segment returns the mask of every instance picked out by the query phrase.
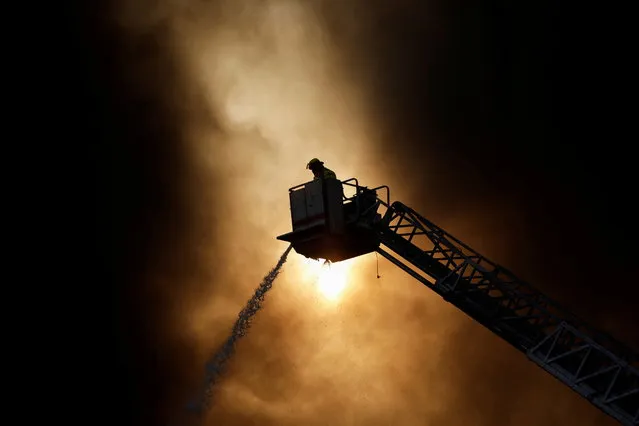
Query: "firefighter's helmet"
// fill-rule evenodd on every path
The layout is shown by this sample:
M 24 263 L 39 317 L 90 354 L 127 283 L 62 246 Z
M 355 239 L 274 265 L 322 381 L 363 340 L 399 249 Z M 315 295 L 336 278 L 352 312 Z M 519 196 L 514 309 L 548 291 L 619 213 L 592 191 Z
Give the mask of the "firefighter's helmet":
M 308 163 L 306 167 L 307 169 L 311 169 L 316 166 L 319 165 L 323 165 L 324 163 L 317 158 L 312 158 Z

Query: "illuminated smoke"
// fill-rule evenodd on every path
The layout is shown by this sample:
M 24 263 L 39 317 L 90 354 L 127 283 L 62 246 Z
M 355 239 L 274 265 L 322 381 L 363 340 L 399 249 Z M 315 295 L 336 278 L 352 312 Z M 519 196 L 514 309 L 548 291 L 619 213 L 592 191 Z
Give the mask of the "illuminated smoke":
M 202 1 L 124 2 L 120 27 L 131 30 L 122 44 L 131 48 L 124 62 L 134 77 L 119 95 L 144 90 L 141 102 L 123 102 L 130 120 L 153 130 L 136 138 L 145 142 L 131 168 L 162 159 L 142 193 L 162 221 L 150 228 L 156 238 L 145 248 L 150 270 L 138 290 L 141 294 L 131 316 L 145 325 L 139 334 L 148 348 L 139 364 L 149 384 L 142 389 L 150 412 L 165 411 L 201 380 L 201 367 L 213 350 L 226 341 L 227 333 L 245 299 L 282 245 L 273 237 L 289 230 L 290 216 L 286 189 L 307 179 L 304 166 L 309 157 L 320 157 L 341 177 L 355 176 L 369 185 L 390 184 L 393 199 L 403 201 L 488 256 L 516 271 L 524 270 L 529 241 L 523 231 L 526 219 L 516 205 L 469 184 L 477 173 L 468 175 L 468 161 L 460 164 L 445 132 L 429 134 L 427 127 L 465 130 L 464 138 L 481 133 L 483 97 L 472 88 L 484 78 L 475 71 L 482 58 L 457 52 L 448 34 L 472 27 L 445 20 L 430 1 L 388 2 L 384 13 L 380 1 L 335 2 L 303 0 L 262 1 Z M 584 402 L 475 323 L 391 265 L 382 264 L 382 279 L 376 281 L 371 256 L 353 260 L 348 284 L 338 301 L 324 301 L 303 278 L 303 262 L 293 256 L 264 310 L 216 391 L 216 403 L 209 420 L 224 426 L 252 424 L 302 425 L 376 425 L 471 424 L 475 425 L 602 424 Z M 447 54 L 475 59 L 468 67 L 446 61 Z M 434 67 L 413 66 L 411 58 L 427 55 Z M 523 275 L 525 279 L 549 260 L 540 257 Z M 466 103 L 466 111 L 450 123 L 450 111 L 460 111 L 459 103 Z M 460 42 L 474 55 L 474 45 Z M 464 19 L 473 20 L 474 13 L 464 13 Z M 469 108 L 467 98 L 478 104 Z

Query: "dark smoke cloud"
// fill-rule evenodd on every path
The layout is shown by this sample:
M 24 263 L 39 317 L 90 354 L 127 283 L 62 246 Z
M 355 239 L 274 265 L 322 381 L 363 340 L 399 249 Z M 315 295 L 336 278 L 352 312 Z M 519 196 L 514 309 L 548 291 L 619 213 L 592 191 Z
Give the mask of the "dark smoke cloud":
M 405 1 L 394 7 L 352 6 L 360 18 L 352 30 L 348 19 L 335 10 L 329 19 L 334 23 L 335 44 L 342 48 L 344 66 L 367 88 L 380 134 L 379 150 L 389 159 L 381 166 L 404 176 L 403 181 L 412 188 L 410 198 L 422 211 L 442 222 L 451 216 L 477 222 L 478 227 L 467 227 L 464 232 L 473 232 L 478 247 L 501 231 L 513 235 L 513 245 L 496 254 L 502 263 L 514 263 L 526 276 L 533 275 L 566 302 L 604 322 L 609 315 L 625 316 L 627 296 L 636 286 L 613 266 L 631 258 L 623 243 L 616 251 L 611 245 L 631 240 L 629 203 L 634 197 L 621 201 L 617 198 L 631 188 L 633 180 L 622 151 L 623 142 L 609 137 L 596 144 L 584 143 L 584 132 L 608 131 L 615 133 L 603 105 L 589 105 L 590 112 L 579 109 L 579 103 L 593 98 L 599 84 L 575 94 L 564 75 L 578 68 L 583 77 L 575 77 L 573 85 L 580 84 L 590 76 L 572 56 L 562 57 L 558 53 L 570 41 L 559 32 L 566 23 L 547 4 L 509 6 L 495 1 L 471 6 L 456 2 L 443 4 Z M 599 125 L 574 126 L 575 117 L 582 117 L 599 114 Z M 620 281 L 613 293 L 605 282 Z M 594 261 L 602 268 L 585 268 Z M 606 185 L 614 184 L 620 189 L 607 189 Z M 628 227 L 626 238 L 618 234 Z M 484 244 L 490 252 L 494 244 Z M 578 296 L 579 304 L 570 301 Z M 485 223 L 490 230 L 481 231 Z M 624 332 L 618 324 L 616 332 Z
M 615 224 L 603 226 L 606 211 L 592 209 L 596 205 L 618 205 L 616 227 L 623 222 L 624 212 L 587 161 L 596 155 L 558 125 L 567 109 L 557 107 L 551 51 L 557 50 L 552 13 L 537 5 L 535 9 L 406 0 L 400 2 L 360 1 L 314 3 L 314 10 L 328 30 L 326 42 L 338 53 L 345 78 L 362 92 L 368 106 L 379 174 L 392 177 L 403 201 L 585 316 L 632 342 L 639 341 L 635 329 L 623 325 L 639 323 L 637 314 L 625 306 L 637 281 L 624 276 L 613 256 L 620 253 L 607 247 L 616 240 L 606 237 Z M 123 385 L 141 424 L 160 424 L 188 398 L 201 378 L 204 358 L 188 334 L 183 312 L 197 308 L 199 300 L 224 287 L 229 300 L 242 302 L 254 281 L 229 274 L 225 222 L 230 211 L 224 178 L 242 176 L 242 169 L 229 176 L 194 161 L 190 131 L 206 133 L 216 147 L 226 141 L 222 122 L 175 44 L 175 15 L 186 21 L 214 26 L 241 15 L 250 28 L 252 14 L 222 1 L 190 4 L 141 2 L 136 10 L 118 3 L 94 15 L 96 77 L 94 86 L 103 105 L 100 128 L 109 191 L 102 205 L 108 217 L 108 243 L 117 307 L 117 326 L 122 363 L 131 377 Z M 386 317 L 358 312 L 371 322 L 392 324 L 401 334 L 403 317 L 393 323 L 391 312 L 404 312 L 413 327 L 442 328 L 449 319 L 437 373 L 420 369 L 420 362 L 411 358 L 404 371 L 402 351 L 395 349 L 396 366 L 386 367 L 400 384 L 387 399 L 407 401 L 394 407 L 402 424 L 475 424 L 480 425 L 607 424 L 611 422 L 470 320 L 428 317 L 422 300 L 406 289 L 396 306 L 383 306 L 389 295 L 367 289 Z M 215 424 L 330 424 L 330 420 L 363 419 L 375 425 L 375 415 L 350 403 L 348 392 L 333 388 L 334 397 L 318 398 L 301 419 L 268 410 L 274 390 L 293 397 L 302 366 L 292 371 L 289 348 L 303 347 L 304 330 L 315 329 L 294 310 L 282 303 L 283 314 L 265 311 L 263 326 L 244 346 L 244 364 L 259 361 L 273 373 L 272 385 L 258 380 L 259 369 L 235 372 L 255 382 L 245 400 L 256 402 L 245 413 L 223 408 L 216 413 Z M 419 397 L 427 402 L 430 392 L 445 396 L 446 405 L 434 410 L 418 409 Z M 226 339 L 227 324 L 215 324 L 207 350 Z M 407 335 L 405 349 L 415 345 L 432 348 L 433 342 Z M 268 257 L 246 242 L 247 260 Z M 313 380 L 320 396 L 332 383 Z M 361 321 L 362 345 L 375 334 L 366 331 Z M 229 302 L 221 310 L 237 312 L 242 307 Z M 263 50 L 276 49 L 265 38 Z M 605 162 L 615 158 L 603 153 Z
M 619 145 L 608 138 L 589 146 L 583 133 L 598 130 L 577 120 L 580 102 L 588 102 L 593 90 L 587 87 L 571 101 L 563 73 L 567 68 L 583 74 L 579 63 L 569 64 L 558 54 L 568 41 L 558 36 L 562 23 L 552 6 L 544 3 L 509 5 L 504 2 L 465 4 L 458 2 L 403 2 L 395 6 L 353 4 L 350 15 L 327 9 L 325 15 L 333 29 L 334 43 L 341 49 L 343 66 L 351 71 L 351 78 L 364 84 L 379 131 L 378 150 L 387 161 L 379 167 L 400 176 L 397 181 L 411 189 L 405 201 L 483 253 L 505 265 L 582 316 L 638 348 L 639 314 L 631 301 L 637 298 L 637 280 L 628 276 L 621 264 L 631 260 L 627 237 L 622 230 L 631 225 L 628 204 L 619 204 L 616 191 L 606 191 L 605 184 L 630 186 L 625 161 L 618 154 Z M 614 424 L 528 364 L 521 355 L 511 356 L 507 347 L 469 321 L 446 340 L 446 364 L 442 373 L 455 387 L 453 403 L 433 424 Z M 585 116 L 606 120 L 604 105 L 597 105 Z M 528 403 L 527 416 L 517 414 Z
M 189 378 L 201 373 L 190 338 L 183 333 L 184 326 L 175 313 L 188 308 L 194 298 L 215 284 L 209 267 L 203 268 L 203 248 L 216 251 L 215 227 L 223 225 L 216 212 L 198 207 L 215 203 L 216 171 L 200 169 L 190 157 L 187 129 L 195 127 L 209 128 L 212 135 L 220 129 L 200 92 L 184 72 L 178 52 L 171 49 L 171 8 L 146 2 L 135 3 L 143 9 L 124 15 L 118 2 L 95 3 L 93 9 L 84 16 L 85 37 L 90 38 L 87 55 L 92 64 L 88 88 L 99 105 L 95 108 L 101 184 L 98 207 L 102 225 L 100 247 L 110 279 L 107 293 L 117 302 L 112 312 L 116 337 L 114 356 L 109 361 L 117 376 L 107 379 L 112 388 L 108 400 L 121 400 L 128 411 L 117 412 L 117 405 L 111 414 L 118 424 L 164 424 L 176 401 L 181 401 L 193 382 Z M 212 261 L 212 270 L 222 266 Z

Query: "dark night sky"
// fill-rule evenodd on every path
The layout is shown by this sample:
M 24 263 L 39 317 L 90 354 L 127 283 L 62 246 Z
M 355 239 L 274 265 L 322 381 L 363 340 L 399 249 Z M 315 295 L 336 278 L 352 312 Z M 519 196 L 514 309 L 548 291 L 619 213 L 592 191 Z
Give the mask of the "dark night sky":
M 410 177 L 441 197 L 441 206 L 428 206 L 434 215 L 444 215 L 446 210 L 497 202 L 512 205 L 525 219 L 519 233 L 522 243 L 507 266 L 543 284 L 538 286 L 580 314 L 639 347 L 636 275 L 632 275 L 634 236 L 632 221 L 636 196 L 635 159 L 628 151 L 637 137 L 623 124 L 629 115 L 622 103 L 628 80 L 616 70 L 618 57 L 601 39 L 603 20 L 592 26 L 560 9 L 556 2 L 519 2 L 515 7 L 507 1 L 430 3 L 428 11 L 419 1 L 402 1 L 392 8 L 375 1 L 365 7 L 354 4 L 350 15 L 339 14 L 327 7 L 323 15 L 352 78 L 364 81 L 382 137 L 393 141 L 378 148 L 389 155 L 384 169 L 415 172 Z M 70 137 L 95 142 L 98 178 L 97 199 L 98 274 L 105 282 L 90 289 L 91 299 L 105 302 L 105 309 L 94 309 L 87 320 L 107 325 L 97 341 L 105 358 L 104 387 L 96 394 L 103 395 L 109 409 L 103 415 L 121 424 L 136 424 L 135 415 L 151 412 L 162 396 L 165 376 L 153 368 L 152 336 L 147 335 L 143 317 L 161 307 L 151 299 L 146 305 L 131 304 L 143 276 L 142 264 L 175 241 L 174 250 L 180 250 L 178 235 L 188 230 L 175 176 L 192 181 L 175 140 L 180 122 L 170 120 L 163 86 L 179 78 L 179 71 L 159 46 L 162 41 L 151 37 L 132 48 L 107 19 L 105 2 L 95 2 L 90 11 L 79 10 L 69 46 L 76 48 L 69 77 L 78 90 L 66 94 L 79 122 Z M 130 58 L 143 53 L 156 59 L 133 70 Z M 413 150 L 409 163 L 397 160 L 392 150 Z M 344 23 L 356 15 L 362 31 L 352 34 Z M 145 89 L 131 92 L 131 83 L 146 73 Z M 159 228 L 165 238 L 161 244 L 149 237 Z M 435 168 L 439 184 L 425 179 Z M 426 137 L 433 141 L 427 151 L 419 145 Z M 151 78 L 153 66 L 165 71 Z

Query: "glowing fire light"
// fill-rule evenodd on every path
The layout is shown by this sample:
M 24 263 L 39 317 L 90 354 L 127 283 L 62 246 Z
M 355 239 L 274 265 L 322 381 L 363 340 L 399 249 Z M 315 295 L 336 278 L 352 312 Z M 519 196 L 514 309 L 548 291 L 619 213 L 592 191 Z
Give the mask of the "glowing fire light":
M 347 284 L 347 270 L 342 263 L 335 264 L 325 263 L 321 267 L 320 275 L 318 279 L 318 288 L 322 295 L 328 299 L 333 300 L 337 299 L 341 295 Z
M 347 285 L 349 272 L 348 264 L 344 262 L 334 263 L 330 263 L 323 260 L 315 261 L 311 260 L 307 260 L 306 265 L 308 270 L 315 280 L 317 289 L 322 296 L 329 300 L 336 300 L 341 296 Z

